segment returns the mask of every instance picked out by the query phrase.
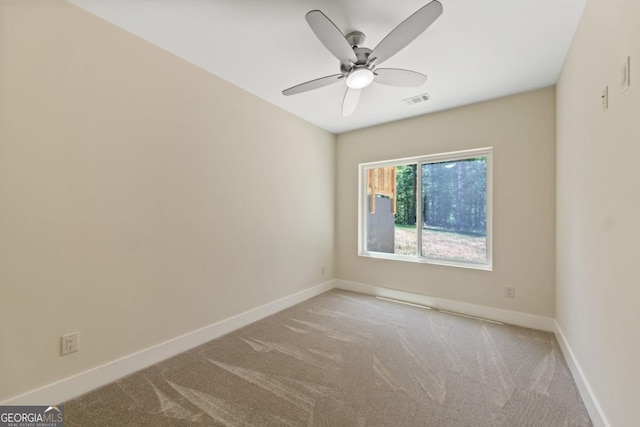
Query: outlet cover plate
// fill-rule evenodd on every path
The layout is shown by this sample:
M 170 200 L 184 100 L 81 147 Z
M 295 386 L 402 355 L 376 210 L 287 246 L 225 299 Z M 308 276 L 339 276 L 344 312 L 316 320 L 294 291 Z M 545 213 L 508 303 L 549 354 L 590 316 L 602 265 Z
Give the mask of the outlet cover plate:
M 79 332 L 75 332 L 61 336 L 61 356 L 76 352 L 79 350 Z
M 505 287 L 504 292 L 504 296 L 507 298 L 515 298 L 515 287 L 511 286 L 507 286 L 509 287 Z

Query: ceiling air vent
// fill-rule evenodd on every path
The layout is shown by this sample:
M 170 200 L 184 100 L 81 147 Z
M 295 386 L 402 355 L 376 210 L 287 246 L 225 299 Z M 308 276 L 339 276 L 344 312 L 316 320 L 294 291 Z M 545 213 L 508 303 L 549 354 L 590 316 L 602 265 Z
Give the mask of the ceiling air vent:
M 412 105 L 423 102 L 427 101 L 430 99 L 429 94 L 425 93 L 424 94 L 413 96 L 409 98 L 405 99 L 403 99 L 403 102 L 408 105 Z

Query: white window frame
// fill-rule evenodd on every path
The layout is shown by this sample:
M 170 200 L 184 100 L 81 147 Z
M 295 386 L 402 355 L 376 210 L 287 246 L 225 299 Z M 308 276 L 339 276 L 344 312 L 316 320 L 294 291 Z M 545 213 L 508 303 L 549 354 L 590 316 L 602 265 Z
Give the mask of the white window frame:
M 492 223 L 493 213 L 493 147 L 482 148 L 398 159 L 358 164 L 358 178 L 358 256 L 414 262 L 476 269 L 493 271 L 492 256 L 493 250 L 492 233 L 493 227 Z M 479 157 L 486 157 L 486 248 L 486 263 L 480 263 L 448 260 L 414 255 L 395 254 L 376 252 L 370 252 L 366 251 L 367 233 L 367 170 L 372 168 L 389 167 L 410 164 L 417 164 L 417 170 L 422 171 L 422 164 L 461 160 Z M 422 228 L 417 226 L 422 223 L 422 211 L 421 207 L 422 197 L 417 197 L 416 206 L 417 247 L 422 248 Z M 416 196 L 422 194 L 422 183 L 421 172 L 417 180 Z

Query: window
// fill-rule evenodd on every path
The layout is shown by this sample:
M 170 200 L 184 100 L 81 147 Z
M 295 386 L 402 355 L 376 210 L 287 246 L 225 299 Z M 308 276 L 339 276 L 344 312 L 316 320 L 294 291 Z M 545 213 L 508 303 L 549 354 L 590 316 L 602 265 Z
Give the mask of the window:
M 365 164 L 360 164 L 360 197 L 359 254 L 365 256 L 468 267 L 491 270 L 492 266 L 491 241 L 491 182 L 492 148 L 472 150 Z

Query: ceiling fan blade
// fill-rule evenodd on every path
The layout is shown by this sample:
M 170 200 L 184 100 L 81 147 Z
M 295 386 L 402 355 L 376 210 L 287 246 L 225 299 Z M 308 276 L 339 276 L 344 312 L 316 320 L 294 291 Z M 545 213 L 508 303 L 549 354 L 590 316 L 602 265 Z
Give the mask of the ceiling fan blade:
M 385 85 L 403 87 L 414 87 L 421 86 L 427 79 L 426 75 L 413 71 L 403 69 L 385 68 L 375 69 L 376 78 L 374 78 L 374 82 Z
M 342 115 L 345 117 L 350 115 L 354 112 L 359 100 L 361 89 L 355 89 L 347 88 L 347 90 L 344 97 L 342 109 Z
M 301 93 L 327 86 L 337 82 L 344 77 L 342 74 L 337 74 L 333 75 L 327 76 L 306 82 L 289 88 L 282 91 L 283 95 L 287 96 Z
M 443 10 L 442 4 L 439 1 L 435 0 L 429 3 L 417 11 L 400 24 L 385 37 L 373 50 L 369 56 L 378 58 L 377 63 L 379 64 L 388 59 L 400 51 L 421 34 L 442 14 Z
M 343 62 L 351 61 L 355 63 L 357 59 L 352 47 L 347 40 L 344 35 L 330 19 L 319 10 L 312 10 L 306 14 L 305 18 L 313 31 L 318 38 L 331 53 L 338 59 Z

